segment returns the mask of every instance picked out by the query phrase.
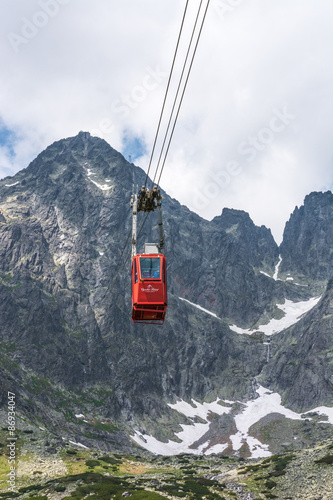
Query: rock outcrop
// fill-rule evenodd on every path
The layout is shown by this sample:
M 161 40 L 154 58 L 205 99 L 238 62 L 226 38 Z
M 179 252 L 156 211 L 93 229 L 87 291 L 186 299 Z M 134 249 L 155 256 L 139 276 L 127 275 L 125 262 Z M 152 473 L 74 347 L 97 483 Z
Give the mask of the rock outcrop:
M 282 258 L 281 271 L 297 273 L 312 280 L 327 281 L 332 277 L 333 261 L 333 229 L 332 225 L 333 203 L 333 194 L 329 191 L 324 193 L 320 192 L 314 192 L 305 197 L 304 205 L 300 207 L 296 207 L 289 220 L 286 224 L 281 247 L 281 254 Z

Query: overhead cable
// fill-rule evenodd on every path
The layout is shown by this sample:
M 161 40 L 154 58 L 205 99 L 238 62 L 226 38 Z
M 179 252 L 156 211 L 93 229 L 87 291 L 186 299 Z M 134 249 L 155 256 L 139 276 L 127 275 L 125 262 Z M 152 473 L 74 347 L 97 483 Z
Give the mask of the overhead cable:
M 168 153 L 175 128 L 184 96 L 187 85 L 195 56 L 202 31 L 208 8 L 210 0 L 208 0 L 205 10 L 203 18 L 201 24 L 198 36 L 194 50 L 189 68 L 184 86 L 181 97 L 178 107 L 176 115 L 171 132 L 168 143 L 161 169 L 157 184 L 159 186 L 162 174 Z
M 186 3 L 184 12 L 180 29 L 175 50 L 174 54 L 171 68 L 169 76 L 166 90 L 162 107 L 160 115 L 157 129 L 152 150 L 146 177 L 145 182 L 145 188 L 147 182 L 152 161 L 154 153 L 159 132 L 163 114 L 167 97 L 172 76 L 175 62 L 178 50 L 184 23 L 188 6 L 189 0 L 187 0 Z
M 158 170 L 160 165 L 161 159 L 166 141 L 168 134 L 174 111 L 178 97 L 187 63 L 191 48 L 196 28 L 200 13 L 203 0 L 201 0 L 196 17 L 194 26 L 192 32 L 186 55 L 179 81 L 176 93 L 173 104 L 168 123 L 160 153 L 153 180 L 153 187 L 154 185 Z

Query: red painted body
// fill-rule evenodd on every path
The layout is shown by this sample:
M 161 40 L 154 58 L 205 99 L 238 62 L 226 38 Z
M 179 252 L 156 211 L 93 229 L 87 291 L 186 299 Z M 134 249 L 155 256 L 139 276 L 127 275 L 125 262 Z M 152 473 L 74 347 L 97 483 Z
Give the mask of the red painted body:
M 167 306 L 167 291 L 166 268 L 166 260 L 163 254 L 138 254 L 133 258 L 132 269 L 132 322 L 163 324 L 165 317 Z

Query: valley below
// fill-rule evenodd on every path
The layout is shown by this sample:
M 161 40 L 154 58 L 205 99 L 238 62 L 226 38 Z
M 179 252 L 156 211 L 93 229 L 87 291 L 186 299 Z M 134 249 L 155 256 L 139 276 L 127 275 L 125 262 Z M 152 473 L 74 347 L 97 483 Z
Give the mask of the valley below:
M 14 489 L 8 489 L 8 469 L 5 455 L 0 455 L 0 498 L 10 498 L 43 500 L 80 499 L 84 498 L 106 500 L 113 498 L 120 499 L 125 497 L 151 500 L 167 498 L 172 499 L 184 498 L 191 499 L 237 499 L 248 500 L 274 498 L 281 499 L 318 499 L 329 500 L 333 493 L 333 441 L 324 441 L 311 448 L 294 451 L 289 450 L 260 460 L 256 459 L 249 460 L 221 455 L 204 455 L 182 454 L 171 456 L 155 456 L 143 452 L 133 444 L 132 452 L 127 454 L 97 452 L 65 440 L 57 450 L 40 451 L 43 444 L 34 433 L 19 433 L 19 450 Z

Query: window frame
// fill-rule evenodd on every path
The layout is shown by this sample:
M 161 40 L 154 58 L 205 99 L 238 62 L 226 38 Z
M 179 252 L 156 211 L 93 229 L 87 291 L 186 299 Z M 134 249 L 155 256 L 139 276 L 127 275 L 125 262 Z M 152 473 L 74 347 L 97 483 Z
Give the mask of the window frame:
M 140 280 L 143 281 L 151 280 L 156 281 L 161 281 L 161 258 L 160 256 L 154 257 L 145 257 L 141 256 L 139 257 L 140 275 Z M 142 258 L 142 261 L 150 259 L 150 260 L 154 259 L 159 261 L 159 269 L 158 267 L 159 273 L 159 277 L 144 277 L 142 273 L 141 260 Z M 153 266 L 149 268 L 150 271 L 153 270 Z

